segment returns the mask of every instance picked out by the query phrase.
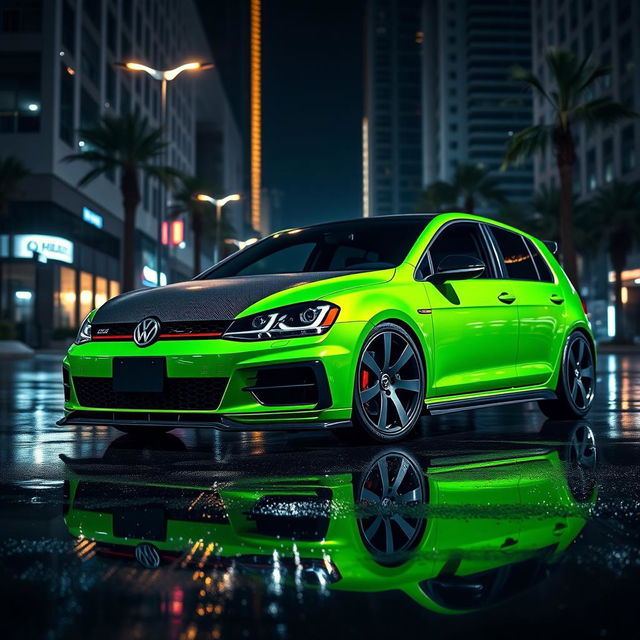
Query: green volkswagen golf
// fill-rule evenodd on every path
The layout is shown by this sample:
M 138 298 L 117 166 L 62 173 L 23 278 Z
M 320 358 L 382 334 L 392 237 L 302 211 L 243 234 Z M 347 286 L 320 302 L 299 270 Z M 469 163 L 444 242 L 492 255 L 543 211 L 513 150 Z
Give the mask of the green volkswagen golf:
M 555 418 L 582 418 L 592 406 L 596 381 L 594 340 L 582 301 L 546 243 L 500 223 L 472 215 L 449 213 L 388 216 L 329 223 L 280 231 L 223 260 L 191 281 L 123 294 L 88 314 L 63 363 L 65 414 L 59 425 L 112 425 L 123 431 L 169 430 L 179 427 L 212 427 L 224 430 L 258 430 L 336 428 L 335 433 L 387 442 L 406 438 L 423 414 L 440 414 L 503 404 L 536 401 L 545 415 Z

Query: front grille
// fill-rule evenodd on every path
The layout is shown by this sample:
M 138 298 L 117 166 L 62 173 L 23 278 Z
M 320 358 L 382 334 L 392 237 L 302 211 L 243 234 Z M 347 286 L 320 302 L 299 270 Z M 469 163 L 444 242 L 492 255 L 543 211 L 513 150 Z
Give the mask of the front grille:
M 115 392 L 112 388 L 112 378 L 81 377 L 73 376 L 73 383 L 79 404 L 86 407 L 127 409 L 168 410 L 213 410 L 217 409 L 225 389 L 228 378 L 165 378 L 164 389 L 161 393 L 145 392 Z
M 206 339 L 219 338 L 229 326 L 230 321 L 221 321 L 214 320 L 210 321 L 178 322 L 161 322 L 159 340 L 172 339 Z M 91 330 L 92 339 L 99 340 L 124 340 L 133 339 L 133 331 L 138 323 L 113 323 L 111 324 L 93 324 Z

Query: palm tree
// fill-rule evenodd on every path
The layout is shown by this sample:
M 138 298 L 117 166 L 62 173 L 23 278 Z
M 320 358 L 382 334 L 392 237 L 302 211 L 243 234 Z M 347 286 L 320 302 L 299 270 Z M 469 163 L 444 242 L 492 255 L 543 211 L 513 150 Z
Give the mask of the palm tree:
M 417 212 L 440 212 L 455 208 L 455 203 L 457 199 L 457 195 L 454 188 L 451 184 L 444 181 L 435 181 L 427 186 L 421 193 L 418 203 Z
M 19 183 L 31 173 L 28 170 L 21 160 L 13 156 L 8 156 L 0 159 L 0 217 L 8 215 L 8 203 L 11 198 L 15 196 Z
M 462 199 L 462 207 L 465 212 L 470 214 L 474 214 L 475 206 L 477 201 L 490 201 L 501 203 L 505 201 L 505 196 L 496 179 L 490 176 L 488 171 L 482 164 L 465 164 L 457 166 L 453 181 L 453 186 L 457 194 L 459 199 Z
M 212 237 L 217 244 L 218 240 L 215 219 L 215 212 L 210 203 L 194 200 L 194 195 L 198 193 L 217 193 L 219 189 L 213 189 L 204 181 L 197 177 L 183 175 L 180 179 L 180 187 L 173 197 L 173 203 L 169 212 L 170 217 L 174 219 L 185 213 L 188 217 L 193 236 L 193 252 L 194 276 L 202 272 L 201 265 L 202 241 L 206 235 Z M 221 219 L 221 227 L 220 232 L 223 238 L 235 238 L 235 231 L 228 221 L 223 211 Z
M 496 179 L 490 176 L 488 171 L 482 164 L 465 164 L 457 166 L 452 182 L 440 181 L 433 182 L 423 190 L 419 203 L 420 210 L 438 211 L 444 209 L 457 209 L 462 208 L 465 212 L 473 214 L 477 201 L 492 201 L 501 203 L 505 202 L 505 197 Z
M 543 123 L 527 127 L 510 138 L 504 157 L 503 168 L 543 151 L 549 146 L 553 147 L 559 174 L 560 190 L 559 223 L 564 267 L 571 280 L 577 285 L 577 270 L 574 240 L 572 199 L 573 170 L 576 159 L 573 131 L 576 125 L 584 125 L 589 129 L 598 126 L 608 126 L 637 115 L 618 102 L 606 97 L 592 99 L 590 96 L 598 79 L 611 73 L 611 69 L 606 66 L 592 64 L 588 57 L 580 61 L 571 51 L 550 48 L 545 56 L 552 80 L 552 87 L 545 88 L 543 81 L 531 72 L 519 67 L 514 68 L 511 73 L 512 78 L 523 83 L 550 104 L 554 115 L 552 124 Z
M 136 214 L 140 199 L 140 173 L 158 180 L 167 187 L 180 173 L 173 168 L 154 164 L 160 157 L 167 143 L 162 139 L 163 130 L 150 127 L 148 120 L 136 113 L 119 116 L 104 116 L 95 127 L 80 130 L 80 135 L 85 142 L 87 150 L 66 156 L 65 161 L 81 161 L 89 163 L 94 166 L 79 181 L 80 186 L 85 185 L 102 175 L 120 168 L 120 189 L 122 194 L 124 214 L 123 263 L 123 292 L 135 288 L 134 269 Z
M 628 338 L 624 322 L 622 295 L 622 273 L 634 244 L 640 237 L 640 181 L 629 182 L 615 181 L 599 189 L 590 202 L 587 211 L 589 226 L 600 240 L 605 242 L 615 276 L 614 290 L 615 294 L 615 314 L 616 332 L 615 341 L 621 343 L 627 342 Z

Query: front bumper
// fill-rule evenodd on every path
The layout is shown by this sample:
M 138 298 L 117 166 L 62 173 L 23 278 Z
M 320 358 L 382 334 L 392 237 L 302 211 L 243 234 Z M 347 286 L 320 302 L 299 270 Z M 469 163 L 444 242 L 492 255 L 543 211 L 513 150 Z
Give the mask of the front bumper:
M 223 340 L 160 341 L 146 348 L 139 348 L 131 341 L 103 343 L 95 342 L 72 346 L 64 360 L 66 388 L 65 416 L 59 424 L 93 424 L 177 426 L 206 426 L 226 430 L 265 429 L 277 424 L 281 428 L 297 428 L 305 425 L 323 428 L 348 424 L 350 418 L 356 361 L 366 330 L 366 323 L 354 322 L 338 323 L 325 335 L 321 336 L 259 342 L 242 342 Z M 187 410 L 179 408 L 93 406 L 85 400 L 81 403 L 74 385 L 74 378 L 111 379 L 114 357 L 165 357 L 167 380 L 221 378 L 228 379 L 216 410 Z M 276 365 L 293 365 L 297 363 L 318 363 L 328 386 L 329 398 L 309 404 L 281 404 L 266 407 L 255 392 L 258 371 Z

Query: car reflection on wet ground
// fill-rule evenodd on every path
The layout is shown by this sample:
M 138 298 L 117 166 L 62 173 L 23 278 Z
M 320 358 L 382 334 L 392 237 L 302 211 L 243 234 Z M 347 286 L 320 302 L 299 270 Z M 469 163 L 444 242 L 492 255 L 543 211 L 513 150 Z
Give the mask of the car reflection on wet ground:
M 533 405 L 428 419 L 418 437 L 397 446 L 343 446 L 329 433 L 224 434 L 206 430 L 182 430 L 156 438 L 124 436 L 109 428 L 56 428 L 62 394 L 58 360 L 45 357 L 1 367 L 0 380 L 0 595 L 3 637 L 173 638 L 371 636 L 426 633 L 449 637 L 580 634 L 586 637 L 629 637 L 628 624 L 635 625 L 640 567 L 638 356 L 602 356 L 597 403 L 587 421 L 547 422 Z

